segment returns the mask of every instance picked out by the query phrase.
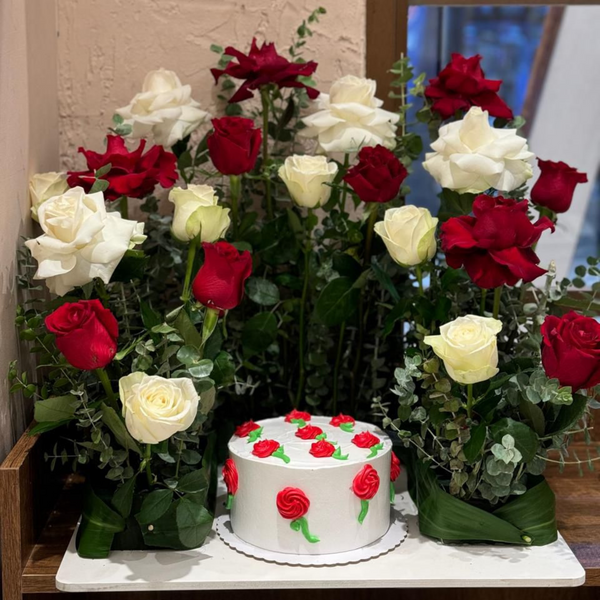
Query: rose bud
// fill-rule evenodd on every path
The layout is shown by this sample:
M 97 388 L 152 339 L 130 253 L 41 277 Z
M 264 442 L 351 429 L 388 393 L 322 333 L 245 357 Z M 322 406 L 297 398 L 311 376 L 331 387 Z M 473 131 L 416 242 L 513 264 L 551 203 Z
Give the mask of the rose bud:
M 236 248 L 227 242 L 223 241 L 212 244 L 203 243 L 205 255 L 204 263 L 195 277 L 192 288 L 195 299 L 208 308 L 217 310 L 221 313 L 236 307 L 242 300 L 244 293 L 244 285 L 252 270 L 252 258 L 248 251 L 239 252 Z
M 104 308 L 99 300 L 93 299 L 64 304 L 45 318 L 46 329 L 55 335 L 55 343 L 59 350 L 73 367 L 83 370 L 93 370 L 103 368 L 111 362 L 117 351 L 118 325 L 117 320 L 109 309 Z
M 212 119 L 214 129 L 207 139 L 209 155 L 216 169 L 224 175 L 238 175 L 249 172 L 253 169 L 260 149 L 262 137 L 260 129 L 255 128 L 253 120 L 239 117 L 225 117 L 218 119 Z
M 331 194 L 331 187 L 326 183 L 331 183 L 337 174 L 338 168 L 336 163 L 328 161 L 326 157 L 319 156 L 294 155 L 287 158 L 278 171 L 279 176 L 284 182 L 292 199 L 298 206 L 310 208 L 320 207 L 327 203 Z
M 29 192 L 31 204 L 31 215 L 34 220 L 38 222 L 38 209 L 42 203 L 54 196 L 60 196 L 69 189 L 66 174 L 57 172 L 48 172 L 44 173 L 34 174 L 29 181 Z
M 359 163 L 347 171 L 343 179 L 347 182 L 363 202 L 385 203 L 394 199 L 398 194 L 402 183 L 408 174 L 407 170 L 393 153 L 381 145 L 373 147 L 366 147 L 360 150 L 358 155 Z
M 432 259 L 436 252 L 437 246 L 435 235 L 438 219 L 432 217 L 428 210 L 411 205 L 386 210 L 384 220 L 376 223 L 374 230 L 383 240 L 390 255 L 395 262 L 406 267 L 419 265 L 423 262 Z
M 547 160 L 538 159 L 538 165 L 541 171 L 541 174 L 531 190 L 531 201 L 536 205 L 545 207 L 557 213 L 563 213 L 570 209 L 576 185 L 588 182 L 587 174 L 578 172 L 575 168 L 571 167 L 563 162 L 555 162 Z
M 593 318 L 580 315 L 573 310 L 559 318 L 550 314 L 546 317 L 541 327 L 541 333 L 543 337 L 542 352 L 542 361 L 544 369 L 548 377 L 558 379 L 562 386 L 570 386 L 573 392 L 583 389 L 589 389 L 600 384 L 600 324 Z

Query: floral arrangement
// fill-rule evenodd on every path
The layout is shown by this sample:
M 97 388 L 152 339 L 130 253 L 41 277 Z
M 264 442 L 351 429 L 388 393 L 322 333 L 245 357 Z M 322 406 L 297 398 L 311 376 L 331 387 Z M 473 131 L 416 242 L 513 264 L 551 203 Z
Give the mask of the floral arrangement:
M 600 325 L 588 315 L 598 314 L 598 283 L 572 299 L 567 279 L 556 284 L 552 265 L 546 270 L 534 251 L 539 237 L 553 232 L 558 213 L 568 210 L 576 186 L 587 178 L 566 164 L 539 160 L 542 174 L 525 200 L 534 156 L 519 130 L 523 123 L 499 97 L 500 81 L 486 80 L 478 57 L 456 56 L 427 86 L 404 58 L 392 66 L 395 113 L 384 109 L 374 81 L 352 75 L 341 77 L 324 94 L 315 83 L 318 64 L 303 57 L 311 29 L 325 10 L 317 9 L 298 27 L 286 58 L 272 44 L 252 42 L 248 51 L 213 46 L 219 62 L 213 72 L 224 116 L 210 120 L 174 72 L 161 69 L 147 74 L 140 93 L 115 113 L 104 153 L 82 148 L 85 170 L 35 175 L 31 182 L 32 215 L 42 232 L 24 243 L 19 281 L 24 297 L 15 322 L 39 362 L 34 381 L 12 363 L 12 390 L 34 399 L 35 434 L 55 430 L 58 439 L 48 460 L 85 470 L 89 486 L 77 543 L 81 556 L 99 557 L 116 548 L 191 548 L 202 544 L 211 527 L 215 504 L 217 464 L 236 422 L 257 456 L 287 458 L 282 447 L 261 438 L 260 427 L 250 420 L 285 413 L 313 440 L 307 412 L 335 414 L 336 425 L 352 432 L 355 417 L 380 414 L 404 453 L 424 533 L 438 538 L 543 543 L 554 537 L 552 494 L 540 475 L 553 449 L 564 462 L 572 434 L 586 428 L 600 377 Z M 439 214 L 411 205 L 406 179 L 424 147 L 412 119 L 428 128 L 432 145 L 422 165 L 441 186 Z M 307 536 L 307 501 L 299 490 L 285 491 L 278 509 L 296 503 L 303 508 L 280 513 Z M 582 289 L 584 275 L 598 276 L 598 259 L 590 258 L 572 284 Z M 374 457 L 380 448 L 379 439 L 356 436 L 354 443 Z M 225 465 L 229 504 L 234 501 L 238 475 Z M 366 515 L 371 487 L 360 480 L 355 487 Z M 549 524 L 524 523 L 526 502 Z M 173 214 L 158 209 L 165 188 Z M 315 453 L 330 452 L 329 444 L 316 436 Z M 541 289 L 533 282 L 545 275 Z

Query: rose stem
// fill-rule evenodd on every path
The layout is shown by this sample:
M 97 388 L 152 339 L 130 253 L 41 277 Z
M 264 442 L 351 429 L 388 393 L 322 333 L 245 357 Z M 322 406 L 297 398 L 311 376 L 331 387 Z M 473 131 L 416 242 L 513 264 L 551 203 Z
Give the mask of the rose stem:
M 500 286 L 494 289 L 493 315 L 493 318 L 497 319 L 499 314 L 501 294 L 502 294 L 502 286 Z
M 467 415 L 470 419 L 472 417 L 473 395 L 473 384 L 467 384 Z
M 237 239 L 238 227 L 238 204 L 241 193 L 241 177 L 237 175 L 231 175 L 230 178 L 231 207 L 232 216 L 233 234 L 234 241 L 238 240 Z
M 145 449 L 144 457 L 145 463 L 145 467 L 148 484 L 151 488 L 153 484 L 153 477 L 151 469 L 151 460 L 152 444 L 146 444 Z
M 128 219 L 128 197 L 125 195 L 123 195 L 120 200 L 119 209 L 120 207 L 120 213 L 123 219 Z
M 342 191 L 340 207 L 341 212 L 345 214 L 345 209 L 348 190 L 348 186 L 346 182 L 342 179 Z M 344 158 L 343 169 L 343 173 L 342 177 L 347 173 L 349 166 L 349 161 L 350 157 L 349 153 L 345 153 Z
M 179 440 L 178 451 L 178 456 L 176 466 L 175 474 L 175 478 L 179 477 L 178 476 L 179 471 L 180 467 L 181 457 L 182 454 L 184 441 L 183 440 Z
M 366 235 L 365 244 L 365 248 L 363 265 L 367 269 L 370 263 L 372 242 L 374 230 L 374 227 L 378 214 L 377 206 L 373 206 L 371 210 L 368 218 Z
M 300 309 L 299 330 L 299 379 L 297 392 L 295 401 L 294 408 L 298 407 L 303 396 L 305 379 L 305 319 L 306 303 L 309 281 L 310 254 L 311 246 L 311 233 L 309 228 L 307 231 L 307 238 L 304 250 L 304 278 Z M 308 219 L 304 221 L 312 221 L 312 209 L 308 209 Z
M 100 368 L 95 370 L 95 372 L 104 389 L 106 393 L 109 405 L 118 413 L 120 412 L 117 401 L 108 376 L 104 368 Z
M 340 326 L 337 350 L 334 370 L 333 389 L 332 414 L 337 414 L 337 403 L 339 391 L 339 376 L 343 351 L 343 344 L 346 326 L 346 322 L 344 320 Z
M 481 290 L 481 294 L 480 311 L 482 316 L 486 315 L 485 314 L 485 307 L 486 303 L 487 289 L 483 288 Z
M 191 292 L 191 283 L 194 261 L 199 239 L 199 235 L 190 241 L 188 252 L 185 279 L 181 299 L 185 304 L 190 300 Z
M 418 282 L 419 292 L 420 296 L 424 296 L 424 291 L 422 277 L 422 271 L 420 265 L 416 265 L 415 268 L 416 278 Z
M 204 350 L 206 344 L 216 328 L 218 322 L 219 316 L 219 311 L 211 308 L 207 308 L 205 312 L 204 317 L 202 332 L 201 345 L 199 350 L 200 354 L 200 358 L 203 358 Z
M 267 87 L 263 86 L 261 89 L 261 95 L 263 118 L 262 144 L 263 164 L 263 173 L 265 176 L 265 187 L 266 203 L 267 217 L 270 221 L 273 217 L 273 211 L 271 193 L 271 183 L 270 176 L 268 172 L 268 163 L 269 159 L 268 146 L 269 105 L 269 92 Z

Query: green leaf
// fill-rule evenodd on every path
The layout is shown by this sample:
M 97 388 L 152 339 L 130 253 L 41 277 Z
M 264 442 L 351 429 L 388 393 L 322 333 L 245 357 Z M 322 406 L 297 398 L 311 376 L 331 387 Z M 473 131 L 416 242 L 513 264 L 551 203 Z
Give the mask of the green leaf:
M 136 516 L 137 521 L 141 524 L 152 524 L 166 513 L 170 506 L 173 498 L 173 491 L 169 489 L 159 489 L 149 493 L 142 503 L 140 511 Z
M 316 303 L 315 312 L 318 319 L 325 325 L 329 327 L 339 325 L 351 317 L 356 311 L 360 294 L 360 290 L 354 286 L 354 282 L 349 277 L 339 277 L 329 282 L 322 291 Z
M 384 289 L 388 292 L 394 301 L 394 302 L 399 303 L 401 302 L 401 298 L 392 281 L 390 277 L 379 264 L 375 258 L 372 258 L 371 262 L 371 266 L 375 275 L 375 276 Z
M 269 280 L 255 277 L 252 277 L 247 280 L 246 287 L 246 291 L 250 299 L 260 305 L 267 306 L 272 306 L 276 304 L 280 301 L 280 296 L 278 287 Z
M 176 512 L 180 499 L 170 504 L 166 513 L 161 517 L 151 524 L 153 528 L 149 529 L 146 525 L 141 527 L 144 542 L 149 546 L 179 550 L 186 548 L 182 544 L 179 538 L 179 533 L 176 521 Z
M 68 421 L 74 417 L 75 407 L 77 400 L 73 395 L 66 395 L 64 396 L 58 396 L 35 402 L 34 407 L 34 419 L 40 423 L 47 422 Z
M 271 343 L 276 339 L 277 333 L 277 318 L 271 313 L 267 312 L 263 312 L 255 315 L 247 321 L 242 332 L 242 343 L 245 356 L 250 356 L 261 353 L 266 350 Z
M 64 420 L 51 422 L 46 422 L 38 423 L 34 426 L 28 431 L 28 435 L 32 436 L 44 433 L 63 426 L 71 422 L 74 419 L 68 419 Z
M 479 425 L 471 429 L 471 437 L 464 446 L 463 449 L 464 454 L 468 462 L 472 464 L 479 460 L 482 455 L 483 449 L 484 448 L 487 434 L 487 427 L 484 422 L 479 424 Z
M 118 487 L 113 496 L 111 503 L 113 508 L 116 509 L 124 519 L 130 516 L 135 489 L 136 477 L 134 476 Z
M 584 394 L 574 394 L 572 404 L 568 405 L 562 405 L 556 418 L 553 422 L 548 424 L 546 430 L 548 435 L 558 435 L 572 428 L 583 416 L 587 407 L 588 399 Z
M 347 253 L 336 253 L 333 257 L 333 268 L 340 276 L 347 277 L 355 281 L 360 275 L 362 271 L 362 267 L 358 261 Z
M 130 249 L 126 251 L 123 257 L 119 263 L 111 278 L 111 282 L 129 282 L 135 279 L 144 279 L 145 269 L 149 258 L 143 251 Z
M 535 457 L 539 444 L 538 436 L 530 427 L 523 423 L 509 418 L 504 418 L 490 426 L 490 431 L 493 441 L 501 444 L 503 436 L 509 435 L 513 437 L 515 441 L 515 446 L 523 456 L 524 462 L 528 462 Z
M 179 532 L 179 538 L 183 546 L 190 548 L 200 547 L 210 532 L 212 527 L 213 517 L 204 506 L 201 506 L 183 497 L 176 509 L 176 521 Z
M 207 377 L 211 374 L 213 367 L 213 362 L 209 359 L 203 359 L 195 366 L 188 368 L 188 372 L 195 378 L 203 378 Z
M 543 436 L 545 432 L 545 419 L 544 414 L 540 407 L 523 399 L 520 401 L 519 410 L 525 421 L 529 423 L 530 426 L 539 436 Z
M 475 194 L 465 193 L 463 194 L 444 188 L 439 195 L 441 202 L 438 214 L 440 221 L 445 221 L 452 217 L 466 215 L 470 214 Z
M 109 428 L 114 435 L 117 442 L 127 451 L 132 450 L 141 456 L 141 451 L 137 443 L 129 433 L 123 421 L 113 408 L 103 403 L 101 405 L 103 423 Z
M 202 345 L 202 339 L 201 335 L 198 331 L 185 310 L 178 311 L 178 313 L 176 318 L 172 324 L 184 340 L 185 344 L 193 346 L 199 349 Z
M 202 361 L 202 358 L 199 350 L 194 346 L 185 345 L 181 347 L 177 353 L 177 359 L 183 364 L 187 366 L 194 366 L 198 364 Z
M 211 376 L 218 385 L 225 386 L 230 384 L 234 381 L 235 371 L 235 365 L 230 354 L 224 351 L 220 351 L 214 359 L 214 364 Z
M 186 474 L 179 481 L 177 487 L 178 491 L 186 493 L 198 493 L 205 492 L 208 488 L 208 482 L 206 477 L 204 471 L 199 469 Z
M 95 176 L 96 178 L 100 178 L 102 177 L 110 171 L 112 167 L 112 163 L 106 163 L 108 164 L 104 165 L 95 171 Z
M 98 192 L 104 192 L 109 186 L 109 181 L 104 179 L 96 179 L 93 184 L 89 192 L 89 194 L 95 193 Z
M 142 321 L 145 327 L 149 331 L 151 331 L 153 327 L 160 326 L 163 322 L 161 316 L 153 309 L 149 303 L 142 299 L 140 299 L 139 304 Z M 150 333 L 154 342 L 157 343 L 160 341 L 160 335 Z

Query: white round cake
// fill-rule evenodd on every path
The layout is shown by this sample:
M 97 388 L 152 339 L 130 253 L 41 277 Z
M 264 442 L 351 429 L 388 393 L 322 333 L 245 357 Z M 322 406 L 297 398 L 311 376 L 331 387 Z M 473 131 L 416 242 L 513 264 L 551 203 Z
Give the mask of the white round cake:
M 244 541 L 274 552 L 300 554 L 324 554 L 350 551 L 370 544 L 385 534 L 390 526 L 390 472 L 393 453 L 390 438 L 376 426 L 355 421 L 352 417 L 341 415 L 337 417 L 312 417 L 308 413 L 293 411 L 289 415 L 256 422 L 250 421 L 238 427 L 228 446 L 230 458 L 226 462 L 223 473 L 228 490 L 228 505 L 231 510 L 232 531 Z

